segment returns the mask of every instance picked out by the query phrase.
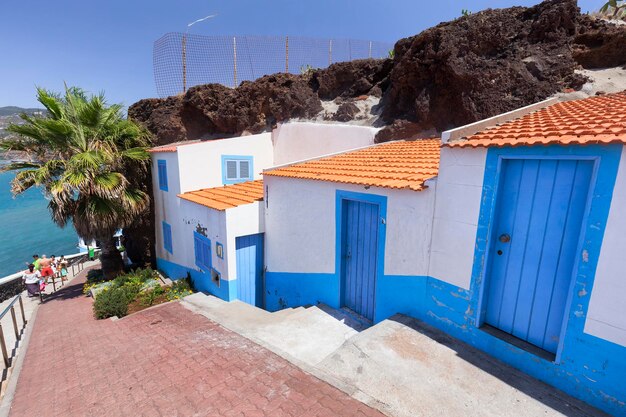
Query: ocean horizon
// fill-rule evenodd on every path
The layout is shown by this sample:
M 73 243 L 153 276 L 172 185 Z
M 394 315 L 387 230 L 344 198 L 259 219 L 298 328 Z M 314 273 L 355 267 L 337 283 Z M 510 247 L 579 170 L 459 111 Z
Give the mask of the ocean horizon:
M 0 278 L 18 272 L 25 270 L 28 262 L 32 261 L 32 254 L 44 255 L 66 255 L 77 253 L 78 238 L 72 224 L 68 224 L 65 228 L 61 228 L 52 221 L 50 213 L 47 207 L 48 202 L 40 189 L 32 189 L 14 198 L 10 190 L 10 183 L 15 173 L 8 172 L 0 174 Z M 0 165 L 4 162 L 0 160 Z

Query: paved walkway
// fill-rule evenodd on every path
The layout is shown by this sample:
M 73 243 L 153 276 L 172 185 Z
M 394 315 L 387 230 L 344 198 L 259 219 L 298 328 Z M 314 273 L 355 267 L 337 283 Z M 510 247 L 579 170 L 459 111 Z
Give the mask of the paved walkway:
M 15 334 L 10 310 L 0 321 L 3 329 L 3 334 L 8 354 L 14 364 L 17 359 L 17 356 L 22 354 L 22 341 L 18 342 Z M 30 322 L 34 312 L 40 304 L 40 297 L 28 297 L 27 290 L 21 292 L 25 319 Z M 1 377 L 0 391 L 4 396 L 6 393 L 6 388 L 11 379 L 12 374 L 14 370 L 12 366 L 9 370 L 4 369 L 4 365 L 0 356 L 0 365 L 3 369 Z M 24 320 L 18 301 L 14 306 L 20 337 L 24 337 L 26 329 L 22 329 Z M 74 268 L 69 268 L 66 280 L 65 285 L 74 278 L 74 271 L 79 274 L 78 267 Z M 5 310 L 16 296 L 13 296 L 0 303 L 0 312 Z M 52 283 L 46 287 L 45 293 L 49 296 L 54 292 Z M 90 266 L 99 265 L 99 261 L 88 261 L 83 264 L 86 268 Z M 61 279 L 57 277 L 56 282 L 57 290 L 62 287 Z M 2 411 L 0 407 L 0 415 L 2 415 Z
M 11 409 L 11 416 L 230 416 L 315 416 L 322 417 L 383 416 L 379 412 L 366 406 L 333 387 L 309 375 L 271 352 L 199 315 L 194 314 L 177 303 L 170 303 L 144 311 L 117 321 L 93 319 L 90 300 L 81 294 L 83 278 L 79 278 L 50 298 L 39 310 Z

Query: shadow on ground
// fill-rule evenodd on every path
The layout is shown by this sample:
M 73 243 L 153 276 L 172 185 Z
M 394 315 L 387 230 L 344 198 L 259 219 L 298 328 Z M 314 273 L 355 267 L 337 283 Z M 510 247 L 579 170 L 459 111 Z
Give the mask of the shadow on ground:
M 75 298 L 80 297 L 85 297 L 82 291 L 84 282 L 80 281 L 81 282 L 72 282 L 54 292 L 54 293 L 44 296 L 44 300 L 43 304 L 53 301 L 58 300 L 66 300 Z
M 389 319 L 405 326 L 431 339 L 455 352 L 458 357 L 534 399 L 562 414 L 568 416 L 608 416 L 608 415 L 584 402 L 572 397 L 556 388 L 530 376 L 459 340 L 454 338 L 423 322 L 413 318 L 398 314 Z

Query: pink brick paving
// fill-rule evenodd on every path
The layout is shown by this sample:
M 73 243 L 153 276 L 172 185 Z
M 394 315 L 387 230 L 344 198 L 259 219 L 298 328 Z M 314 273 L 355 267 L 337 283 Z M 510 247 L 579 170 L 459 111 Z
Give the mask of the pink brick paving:
M 271 352 L 201 316 L 189 311 L 177 303 L 171 303 L 138 313 L 116 322 L 108 320 L 97 321 L 92 317 L 91 300 L 80 294 L 83 279 L 79 279 L 60 292 L 58 298 L 50 300 L 40 307 L 17 387 L 10 415 L 15 417 L 78 416 L 230 416 L 234 417 L 281 416 L 339 417 L 344 416 L 383 416 L 379 412 L 366 406 L 333 387 L 304 372 Z

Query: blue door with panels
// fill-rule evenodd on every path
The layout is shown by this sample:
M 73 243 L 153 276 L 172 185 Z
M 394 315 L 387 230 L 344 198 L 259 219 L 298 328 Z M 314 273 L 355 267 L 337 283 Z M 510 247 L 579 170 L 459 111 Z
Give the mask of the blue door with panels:
M 237 297 L 239 300 L 258 307 L 263 307 L 263 266 L 264 262 L 263 247 L 263 233 L 236 238 L 237 287 Z
M 377 261 L 377 252 L 379 233 L 379 205 L 370 203 L 352 200 L 343 200 L 342 211 L 342 306 L 347 308 L 370 320 L 374 320 Z
M 484 296 L 485 323 L 551 353 L 557 352 L 561 330 L 566 314 L 566 306 L 580 239 L 582 223 L 588 199 L 594 164 L 591 160 L 525 159 L 505 159 L 502 163 L 499 191 L 494 220 L 489 269 Z

